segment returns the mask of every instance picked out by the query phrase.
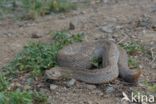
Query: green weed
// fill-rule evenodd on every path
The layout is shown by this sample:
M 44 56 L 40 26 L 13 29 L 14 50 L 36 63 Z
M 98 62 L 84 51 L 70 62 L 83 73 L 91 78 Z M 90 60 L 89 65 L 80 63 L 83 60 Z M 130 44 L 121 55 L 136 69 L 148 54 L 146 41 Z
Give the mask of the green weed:
M 71 35 L 66 32 L 55 32 L 53 38 L 55 41 L 55 43 L 59 43 L 61 46 L 59 47 L 63 47 L 65 45 L 72 44 L 70 43 L 77 42 L 81 42 L 83 39 L 84 34 L 82 33 L 74 34 L 70 36 Z
M 7 15 L 13 15 L 17 18 L 26 19 L 35 19 L 40 16 L 43 16 L 49 14 L 53 12 L 63 12 L 68 11 L 72 9 L 75 9 L 76 7 L 76 5 L 72 3 L 68 0 L 0 0 L 0 17 L 7 17 Z
M 18 73 L 19 71 L 22 72 L 30 72 L 34 75 L 41 75 L 41 73 L 45 70 L 55 66 L 57 63 L 56 58 L 57 60 L 57 57 L 58 51 L 66 45 L 70 44 L 74 42 L 78 42 L 82 41 L 82 35 L 80 34 L 75 34 L 77 35 L 68 36 L 70 35 L 64 32 L 56 32 L 53 37 L 54 41 L 54 42 L 49 44 L 39 43 L 33 43 L 35 42 L 30 43 L 26 46 L 24 48 L 22 52 L 18 53 L 14 60 L 8 65 L 5 67 L 11 72 Z
M 131 57 L 129 57 L 128 62 L 129 67 L 132 68 L 138 68 L 139 67 L 139 63 L 138 62 L 135 58 Z
M 153 85 L 148 86 L 148 90 L 152 92 L 156 92 L 156 84 L 151 84 Z
M 3 91 L 7 88 L 9 83 L 6 78 L 3 74 L 0 74 L 0 91 Z
M 33 92 L 32 97 L 33 97 L 33 101 L 34 103 L 32 104 L 48 104 L 46 103 L 47 101 L 47 96 L 39 92 Z
M 122 47 L 126 50 L 129 55 L 130 55 L 128 60 L 128 64 L 130 68 L 138 68 L 139 66 L 138 60 L 133 57 L 134 56 L 138 55 L 139 54 L 143 53 L 144 49 L 143 46 L 136 42 L 126 42 L 128 43 L 120 44 L 121 48 Z
M 150 83 L 146 81 L 142 84 L 144 84 L 146 86 L 147 90 L 151 92 L 156 93 L 156 84 L 154 83 Z
M 5 94 L 4 92 L 0 92 L 0 104 L 7 104 L 8 100 L 8 99 Z
M 126 42 L 128 43 L 120 44 L 121 48 L 122 47 L 127 51 L 129 55 L 136 55 L 142 53 L 144 50 L 143 45 L 142 47 L 139 43 L 135 42 Z
M 31 94 L 25 91 L 21 92 L 17 90 L 18 91 L 9 91 L 7 88 L 9 87 L 9 83 L 7 77 L 6 79 L 5 74 L 4 76 L 2 72 L 0 75 L 0 104 L 32 104 L 31 101 L 32 103 L 32 99 Z
M 148 86 L 148 90 L 152 92 L 156 93 L 156 84 L 152 84 Z
M 38 92 L 25 91 L 21 91 L 17 90 L 16 91 L 6 92 L 0 92 L 0 104 L 36 104 L 34 103 L 39 104 L 45 104 L 47 100 L 47 96 L 44 95 Z
M 8 16 L 9 16 L 9 15 L 12 11 L 13 10 L 12 6 L 12 2 L 9 0 L 0 0 L 0 19 L 2 19 Z
M 24 0 L 20 1 L 22 2 L 22 7 L 24 12 L 25 10 L 26 14 L 25 13 L 23 18 L 28 19 L 35 19 L 39 16 L 43 16 L 49 13 L 49 6 L 48 6 L 50 1 L 48 0 L 45 1 L 41 0 Z
M 101 68 L 102 66 L 102 58 L 93 57 L 92 60 L 91 65 L 92 63 L 92 68 Z
M 14 78 L 15 77 L 10 77 L 10 75 L 15 74 L 15 75 L 22 72 L 29 72 L 36 76 L 42 74 L 43 71 L 49 68 L 54 67 L 57 63 L 56 59 L 58 51 L 66 45 L 70 44 L 74 42 L 78 42 L 82 41 L 82 35 L 80 34 L 72 35 L 71 37 L 68 33 L 62 32 L 56 32 L 53 37 L 54 40 L 55 41 L 49 44 L 41 43 L 33 43 L 35 42 L 30 43 L 24 47 L 23 51 L 22 51 L 19 53 L 17 55 L 14 60 L 11 61 L 4 69 L 3 73 L 6 75 L 0 74 L 0 104 L 46 104 L 47 98 L 48 97 L 39 92 L 33 91 L 35 92 L 29 91 L 24 91 L 16 90 L 10 91 L 7 89 L 8 87 L 9 82 L 7 80 Z M 7 78 L 6 80 L 6 76 L 7 74 Z
M 70 2 L 66 0 L 53 0 L 50 5 L 50 10 L 56 12 L 62 12 L 69 11 L 71 9 L 76 9 L 76 5 L 71 3 L 72 2 Z
M 32 101 L 32 97 L 30 93 L 26 92 L 15 91 L 13 92 L 0 92 L 0 104 L 33 104 L 31 103 Z

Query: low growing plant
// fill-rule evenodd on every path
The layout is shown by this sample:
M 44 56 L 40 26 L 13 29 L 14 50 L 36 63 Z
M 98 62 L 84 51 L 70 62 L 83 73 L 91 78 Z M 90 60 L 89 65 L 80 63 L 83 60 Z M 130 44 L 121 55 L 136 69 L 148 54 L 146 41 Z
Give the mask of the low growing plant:
M 129 67 L 132 68 L 138 68 L 139 67 L 139 63 L 138 63 L 137 59 L 133 58 L 134 57 L 129 57 L 128 62 Z
M 70 44 L 74 42 L 78 42 L 82 41 L 82 35 L 80 34 L 75 34 L 77 35 L 68 36 L 70 35 L 64 32 L 56 32 L 53 37 L 54 40 L 55 41 L 49 44 L 41 43 L 36 43 L 32 42 L 25 46 L 22 52 L 18 53 L 14 60 L 9 64 L 6 68 L 12 72 L 18 72 L 16 71 L 25 72 L 32 72 L 32 74 L 36 75 L 40 75 L 43 71 L 49 68 L 54 67 L 57 63 L 56 58 L 57 60 L 57 57 L 58 51 L 66 45 Z
M 0 0 L 0 17 L 3 18 L 8 16 L 6 15 L 10 15 L 17 18 L 26 19 L 35 19 L 40 16 L 43 16 L 49 14 L 53 12 L 63 12 L 68 11 L 72 9 L 75 9 L 76 7 L 76 5 L 72 3 L 68 0 Z
M 34 103 L 32 104 L 48 104 L 46 103 L 47 101 L 47 96 L 46 95 L 41 93 L 42 92 L 36 92 L 36 91 L 32 93 L 33 101 Z
M 47 100 L 47 96 L 44 95 L 39 92 L 24 91 L 15 90 L 17 91 L 5 92 L 0 92 L 0 104 L 46 104 Z
M 156 83 L 150 83 L 146 81 L 142 84 L 144 84 L 148 91 L 153 92 L 151 93 L 156 93 Z
M 71 9 L 76 9 L 76 5 L 72 3 L 67 0 L 53 0 L 50 4 L 50 10 L 56 12 L 62 12 L 69 11 Z
M 129 53 L 127 54 L 134 55 L 139 54 L 143 52 L 144 50 L 143 45 L 142 47 L 139 43 L 135 42 L 126 42 L 128 43 L 120 44 L 121 48 L 122 47 Z
M 9 83 L 6 78 L 5 75 L 4 76 L 2 72 L 0 75 L 0 91 L 4 91 L 8 86 Z
M 11 61 L 4 69 L 3 74 L 0 74 L 0 104 L 46 104 L 47 100 L 47 96 L 39 92 L 35 91 L 22 91 L 19 89 L 18 88 L 10 90 L 8 89 L 9 87 L 9 81 L 13 78 L 12 75 L 16 75 L 19 73 L 29 72 L 36 76 L 42 74 L 41 72 L 42 72 L 47 69 L 53 67 L 58 64 L 57 63 L 56 58 L 59 50 L 65 46 L 74 42 L 78 42 L 82 41 L 82 35 L 80 34 L 72 35 L 71 37 L 68 33 L 62 32 L 56 32 L 53 37 L 54 41 L 52 43 L 48 44 L 36 42 L 32 42 L 25 46 L 23 50 L 19 53 L 17 55 L 14 60 Z M 7 76 L 7 80 L 6 78 Z

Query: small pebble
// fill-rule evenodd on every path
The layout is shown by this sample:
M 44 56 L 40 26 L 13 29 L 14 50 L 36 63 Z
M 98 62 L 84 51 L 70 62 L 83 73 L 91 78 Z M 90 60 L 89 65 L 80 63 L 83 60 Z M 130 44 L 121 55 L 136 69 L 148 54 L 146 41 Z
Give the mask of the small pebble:
M 98 96 L 103 96 L 104 95 L 102 91 L 97 89 L 98 90 L 94 90 L 93 89 L 92 94 L 96 94 Z
M 48 104 L 52 104 L 53 100 L 53 97 L 51 96 L 49 96 L 47 100 L 47 102 Z
M 31 38 L 41 38 L 42 36 L 41 35 L 36 33 L 32 33 L 31 36 Z
M 145 68 L 141 65 L 139 65 L 139 68 L 141 69 Z
M 89 84 L 85 87 L 87 87 L 87 89 L 91 90 L 96 89 L 96 86 L 94 85 L 89 85 Z
M 72 22 L 70 22 L 69 25 L 69 30 L 74 30 L 75 28 L 75 24 Z
M 67 82 L 67 87 L 69 87 L 73 86 L 76 82 L 76 80 L 75 79 L 71 79 L 71 80 Z
M 81 11 L 81 14 L 86 14 L 86 11 Z
M 106 25 L 102 27 L 99 29 L 103 32 L 108 33 L 113 33 L 114 30 L 113 25 Z
M 30 87 L 32 86 L 26 85 L 24 86 L 24 90 L 28 90 L 32 88 Z
M 40 88 L 40 93 L 45 94 L 46 94 L 50 91 L 49 90 L 44 88 Z
M 108 86 L 105 91 L 106 91 L 107 94 L 110 94 L 114 92 L 115 90 L 112 86 Z
M 50 84 L 50 90 L 55 90 L 58 86 L 53 84 Z
M 152 69 L 156 69 L 156 64 L 154 62 L 151 67 Z
M 82 102 L 85 104 L 93 104 L 93 102 L 89 100 L 87 101 Z

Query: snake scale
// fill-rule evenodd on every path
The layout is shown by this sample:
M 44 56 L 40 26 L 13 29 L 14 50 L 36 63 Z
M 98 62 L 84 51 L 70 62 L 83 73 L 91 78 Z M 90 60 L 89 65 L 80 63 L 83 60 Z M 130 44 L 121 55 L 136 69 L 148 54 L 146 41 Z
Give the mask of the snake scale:
M 46 71 L 45 74 L 46 78 L 54 80 L 56 80 L 64 78 L 72 78 L 88 83 L 95 84 L 106 83 L 111 81 L 119 77 L 125 81 L 131 83 L 137 82 L 138 79 L 141 73 L 140 71 L 134 72 L 128 68 L 128 57 L 126 51 L 118 46 L 113 42 L 109 40 L 101 39 L 102 40 L 91 41 L 93 42 L 88 42 L 74 43 L 64 47 L 64 48 L 59 51 L 57 58 L 58 63 L 59 67 L 55 67 L 51 69 Z M 102 60 L 101 65 L 103 67 L 97 68 L 93 68 L 93 66 L 92 62 L 94 57 L 95 57 Z

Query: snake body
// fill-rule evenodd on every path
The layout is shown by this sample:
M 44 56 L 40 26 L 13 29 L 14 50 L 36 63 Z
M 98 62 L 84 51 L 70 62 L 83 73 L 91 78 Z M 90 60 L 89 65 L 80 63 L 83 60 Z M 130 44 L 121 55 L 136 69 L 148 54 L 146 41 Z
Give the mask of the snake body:
M 106 83 L 111 81 L 115 79 L 119 76 L 124 80 L 131 83 L 134 82 L 136 82 L 140 75 L 140 72 L 134 73 L 128 68 L 128 58 L 127 54 L 124 49 L 121 48 L 117 46 L 114 42 L 107 40 L 97 40 L 99 41 L 89 42 L 75 43 L 64 47 L 63 49 L 59 51 L 57 59 L 58 61 L 59 67 L 56 67 L 46 71 L 46 77 L 50 79 L 54 79 L 67 78 L 72 78 L 89 83 L 95 84 Z M 101 58 L 102 60 L 102 67 L 100 68 L 91 69 L 93 65 L 92 64 L 93 58 L 95 57 L 99 59 Z

